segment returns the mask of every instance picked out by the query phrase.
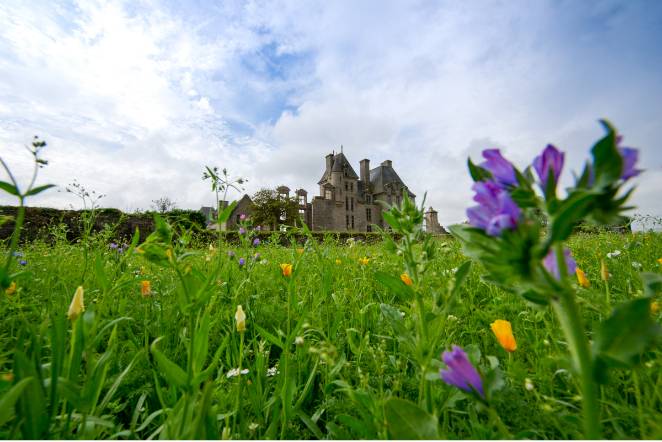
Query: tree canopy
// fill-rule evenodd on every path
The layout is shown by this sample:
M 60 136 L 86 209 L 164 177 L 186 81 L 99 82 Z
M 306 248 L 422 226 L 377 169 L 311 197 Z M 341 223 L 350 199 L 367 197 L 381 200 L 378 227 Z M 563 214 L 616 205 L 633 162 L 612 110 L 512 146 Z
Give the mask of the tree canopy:
M 253 195 L 252 200 L 254 205 L 254 209 L 252 217 L 254 225 L 268 226 L 272 230 L 277 230 L 279 225 L 298 225 L 298 205 L 296 198 L 280 196 L 275 189 L 262 188 Z

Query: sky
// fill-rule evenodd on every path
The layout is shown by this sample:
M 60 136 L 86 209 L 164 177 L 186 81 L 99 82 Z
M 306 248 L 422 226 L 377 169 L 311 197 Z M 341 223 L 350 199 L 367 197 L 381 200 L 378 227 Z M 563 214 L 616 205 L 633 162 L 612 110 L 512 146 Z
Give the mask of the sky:
M 567 153 L 563 183 L 569 185 L 603 131 L 597 119 L 608 118 L 624 137 L 623 144 L 640 149 L 640 166 L 647 171 L 633 181 L 635 213 L 662 217 L 658 194 L 662 188 L 662 2 L 658 0 L 597 1 L 556 0 L 458 1 L 159 1 L 0 1 L 0 155 L 26 184 L 32 167 L 25 147 L 35 134 L 49 143 L 42 154 L 50 163 L 39 172 L 38 184 L 51 183 L 59 186 L 29 200 L 28 205 L 79 209 L 83 203 L 64 189 L 75 180 L 88 189 L 107 195 L 98 203 L 128 211 L 149 209 L 154 199 L 168 197 L 181 208 L 197 209 L 215 203 L 209 181 L 201 180 L 205 165 L 227 168 L 232 177 L 246 177 L 245 193 L 283 184 L 318 196 L 325 155 L 342 148 L 357 172 L 360 159 L 369 158 L 373 167 L 387 159 L 420 201 L 427 191 L 426 207 L 433 206 L 442 225 L 465 221 L 465 210 L 472 204 L 471 182 L 465 165 L 468 155 L 479 163 L 481 149 L 498 148 L 519 167 L 526 167 L 549 142 Z M 6 194 L 0 194 L 0 205 L 15 202 Z

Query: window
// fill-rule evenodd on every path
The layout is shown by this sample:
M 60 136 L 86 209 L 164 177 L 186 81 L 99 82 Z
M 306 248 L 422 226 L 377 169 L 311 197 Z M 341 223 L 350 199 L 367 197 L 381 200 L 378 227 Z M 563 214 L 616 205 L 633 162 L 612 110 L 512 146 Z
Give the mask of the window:
M 346 229 L 349 229 L 349 215 L 346 215 Z
M 305 196 L 303 195 L 299 195 L 299 204 L 303 205 L 304 204 L 306 203 L 305 198 Z
M 372 220 L 371 214 L 371 210 L 372 209 L 368 208 L 366 210 L 366 220 L 369 222 L 373 221 Z
M 349 190 L 348 189 L 348 184 L 349 183 L 345 182 L 345 191 Z
M 354 217 L 352 214 L 351 219 L 351 228 L 354 229 Z
M 372 199 L 371 195 L 366 195 L 366 202 L 367 204 L 371 204 L 372 203 Z
M 346 210 L 349 210 L 349 198 L 346 196 L 345 200 L 346 204 Z
M 371 225 L 367 225 L 367 232 L 372 232 L 372 230 Z
M 350 191 L 353 191 L 353 182 L 351 182 L 350 185 Z
M 354 211 L 354 199 L 352 196 L 351 201 L 351 211 Z
M 332 192 L 330 190 L 326 190 L 325 193 L 325 199 L 330 200 L 332 199 Z
M 305 216 L 305 209 L 299 209 L 299 214 L 303 216 L 304 214 Z

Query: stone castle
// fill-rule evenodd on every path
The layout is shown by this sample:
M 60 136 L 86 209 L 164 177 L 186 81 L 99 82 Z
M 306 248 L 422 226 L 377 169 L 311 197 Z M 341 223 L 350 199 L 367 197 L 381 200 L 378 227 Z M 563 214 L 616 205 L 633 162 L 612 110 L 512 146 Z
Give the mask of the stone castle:
M 376 202 L 381 201 L 391 205 L 400 204 L 405 191 L 414 202 L 416 197 L 398 175 L 393 167 L 391 159 L 384 161 L 378 166 L 371 169 L 369 159 L 360 160 L 358 176 L 341 148 L 341 152 L 326 154 L 325 169 L 319 183 L 319 195 L 308 201 L 308 194 L 303 188 L 295 190 L 295 197 L 298 203 L 300 216 L 312 231 L 341 231 L 372 232 L 375 226 L 382 228 L 387 227 L 382 217 L 382 206 Z M 229 230 L 236 228 L 241 213 L 250 215 L 252 202 L 248 195 L 244 195 L 237 205 L 225 226 Z M 427 231 L 433 233 L 446 233 L 439 224 L 436 211 L 431 208 L 425 214 L 425 226 Z M 278 194 L 290 198 L 290 188 L 281 185 L 277 190 Z M 211 208 L 203 206 L 202 211 L 208 216 L 211 212 Z

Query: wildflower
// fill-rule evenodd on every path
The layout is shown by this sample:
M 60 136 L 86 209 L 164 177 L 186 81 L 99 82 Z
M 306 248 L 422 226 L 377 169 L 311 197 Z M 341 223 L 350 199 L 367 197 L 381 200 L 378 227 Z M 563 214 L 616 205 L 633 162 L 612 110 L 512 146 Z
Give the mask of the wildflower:
M 400 279 L 402 280 L 405 285 L 410 286 L 414 283 L 407 273 L 404 273 L 400 275 Z
M 662 265 L 662 257 L 660 258 L 659 259 L 658 257 L 657 262 Z
M 260 426 L 257 423 L 253 422 L 251 423 L 250 423 L 248 427 L 249 431 L 253 432 Z
M 112 242 L 109 244 L 109 248 L 115 250 L 118 248 L 118 244 L 114 242 Z
M 142 280 L 140 284 L 141 286 L 141 295 L 144 297 L 148 297 L 151 293 L 151 284 L 149 280 Z
M 471 187 L 476 193 L 473 199 L 480 204 L 479 205 L 471 207 L 466 211 L 470 224 L 485 231 L 489 236 L 499 236 L 504 229 L 514 229 L 518 223 L 521 211 L 507 192 L 496 183 L 488 181 L 489 182 L 477 182 Z
M 366 257 L 364 257 L 359 259 L 359 263 L 362 265 L 367 265 L 369 263 L 369 259 Z
M 510 352 L 514 352 L 517 348 L 517 344 L 512 332 L 512 327 L 510 321 L 500 319 L 495 321 L 491 324 L 491 328 L 500 344 L 506 351 Z
M 650 305 L 650 309 L 652 314 L 654 315 L 658 313 L 660 309 L 659 303 L 657 301 L 653 301 Z
M 13 295 L 16 291 L 17 287 L 17 285 L 15 281 L 12 281 L 8 288 L 6 289 L 5 290 L 5 294 L 9 296 Z
M 339 259 L 336 259 L 335 261 L 336 265 L 339 265 L 343 262 Z
M 286 263 L 281 263 L 280 266 L 282 273 L 283 276 L 286 277 L 290 277 L 292 274 L 292 264 Z
M 564 162 L 564 154 L 557 149 L 553 145 L 549 144 L 543 151 L 541 155 L 537 156 L 533 161 L 533 166 L 537 173 L 540 180 L 540 185 L 542 190 L 545 191 L 551 171 L 554 177 L 554 182 L 558 182 L 558 180 L 562 170 Z
M 642 264 L 638 262 L 634 261 L 631 264 L 633 268 L 637 269 L 641 269 L 642 268 Z
M 19 263 L 22 267 L 23 266 L 27 265 L 27 261 L 25 260 L 20 260 Z
M 209 250 L 210 252 L 214 252 L 215 250 L 215 248 L 213 244 L 211 242 L 209 245 Z
M 249 369 L 245 369 L 239 370 L 239 368 L 234 368 L 230 370 L 229 370 L 226 375 L 227 378 L 238 377 L 236 376 L 244 375 L 249 373 Z
M 242 258 L 240 258 L 238 262 L 239 266 L 244 266 L 245 264 L 245 260 L 242 256 Z
M 302 346 L 304 343 L 304 338 L 301 336 L 297 336 L 295 339 L 294 344 L 297 346 Z
M 255 238 L 253 241 L 253 246 L 258 246 L 260 244 L 260 240 L 259 238 Z
M 256 253 L 253 258 L 254 258 L 255 261 L 259 261 L 261 256 L 260 253 Z
M 455 315 L 449 314 L 447 317 L 447 321 L 455 322 L 459 320 L 458 319 Z
M 246 214 L 242 213 L 241 215 L 240 213 L 240 221 L 244 221 L 246 218 Z
M 277 365 L 273 367 L 267 369 L 267 374 L 266 372 L 267 377 L 272 377 L 278 374 L 280 374 L 280 370 L 279 372 L 278 367 Z
M 578 267 L 575 270 L 578 282 L 582 287 L 587 288 L 590 286 L 590 282 L 583 271 Z
M 9 372 L 8 373 L 4 373 L 0 376 L 0 380 L 1 379 L 6 382 L 13 382 L 14 378 L 14 377 L 13 373 Z
M 610 275 L 606 264 L 604 260 L 601 260 L 601 265 L 600 269 L 601 279 L 606 282 L 609 279 Z
M 531 379 L 527 378 L 525 378 L 524 382 L 524 386 L 527 391 L 533 391 L 534 387 L 534 385 Z
M 551 249 L 543 261 L 543 264 L 547 271 L 553 275 L 556 279 L 560 279 L 560 274 L 556 254 Z M 576 263 L 572 256 L 571 252 L 568 248 L 564 248 L 564 258 L 567 270 L 569 274 L 575 273 Z
M 228 257 L 233 258 L 235 256 L 235 252 L 231 250 L 228 250 L 227 253 Z
M 246 316 L 243 310 L 242 305 L 238 305 L 237 308 L 235 315 L 236 325 L 237 330 L 239 333 L 243 333 L 246 329 Z
M 246 231 L 244 227 L 240 227 L 239 229 L 239 233 L 240 235 L 244 235 L 246 232 Z
M 478 372 L 472 365 L 463 349 L 459 346 L 453 345 L 452 351 L 447 351 L 442 354 L 443 362 L 448 366 L 447 370 L 440 369 L 440 378 L 446 383 L 468 392 L 476 391 L 480 396 L 484 398 L 484 392 L 481 378 Z
M 635 165 L 638 159 L 638 150 L 632 148 L 624 147 L 618 149 L 623 161 L 623 167 L 621 177 L 621 179 L 626 180 L 636 176 L 641 173 L 642 169 L 635 169 Z
M 304 253 L 304 248 L 298 248 L 297 247 L 296 252 L 301 255 L 302 254 Z
M 82 286 L 79 286 L 76 291 L 72 299 L 72 301 L 69 307 L 67 317 L 71 320 L 75 320 L 81 313 L 85 311 L 84 302 L 84 290 Z
M 514 168 L 512 164 L 502 156 L 499 149 L 487 149 L 482 152 L 482 154 L 486 161 L 480 164 L 481 167 L 489 171 L 496 182 L 501 186 L 513 186 L 517 184 L 517 182 Z
M 621 251 L 619 250 L 615 250 L 615 251 L 607 253 L 607 257 L 611 259 L 611 258 L 618 257 L 621 253 Z
M 260 228 L 262 227 L 258 225 L 255 229 L 257 231 L 261 231 L 262 228 Z

